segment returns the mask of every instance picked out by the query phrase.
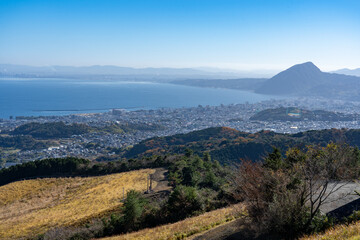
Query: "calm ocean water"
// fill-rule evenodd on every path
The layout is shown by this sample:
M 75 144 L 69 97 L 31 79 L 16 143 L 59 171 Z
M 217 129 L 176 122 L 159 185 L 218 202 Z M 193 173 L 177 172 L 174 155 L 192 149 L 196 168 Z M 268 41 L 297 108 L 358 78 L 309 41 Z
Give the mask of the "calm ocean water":
M 191 107 L 200 105 L 215 105 L 247 102 L 252 103 L 272 98 L 274 97 L 261 95 L 249 92 L 235 90 L 204 88 L 192 87 L 159 83 L 117 82 L 88 81 L 65 79 L 16 79 L 2 78 L 0 81 L 0 118 L 8 118 L 11 116 L 36 116 L 63 115 L 77 113 L 104 112 L 114 108 L 122 108 L 130 110 L 168 108 Z

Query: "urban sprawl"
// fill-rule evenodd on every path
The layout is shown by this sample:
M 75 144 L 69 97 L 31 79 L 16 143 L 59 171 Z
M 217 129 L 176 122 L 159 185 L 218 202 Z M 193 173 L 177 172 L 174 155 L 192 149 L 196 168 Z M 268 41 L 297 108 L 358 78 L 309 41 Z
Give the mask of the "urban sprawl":
M 150 130 L 140 130 L 123 133 L 112 133 L 94 132 L 72 136 L 66 139 L 60 139 L 56 145 L 40 150 L 3 151 L 2 154 L 5 159 L 11 155 L 12 159 L 5 164 L 7 166 L 26 161 L 40 159 L 73 156 L 93 159 L 100 156 L 110 156 L 114 154 L 113 149 L 129 147 L 145 139 L 157 136 L 166 136 L 194 131 L 212 127 L 224 126 L 247 132 L 257 132 L 263 130 L 268 130 L 281 133 L 293 133 L 311 130 L 338 128 L 360 128 L 360 121 L 344 121 L 338 122 L 305 120 L 301 121 L 253 121 L 249 118 L 261 110 L 282 107 L 296 107 L 300 109 L 314 110 L 318 109 L 349 114 L 359 113 L 360 102 L 346 102 L 338 100 L 297 98 L 282 100 L 272 100 L 255 103 L 236 104 L 215 106 L 201 106 L 189 108 L 147 110 L 128 111 L 121 109 L 113 109 L 104 113 L 78 114 L 59 116 L 28 118 L 0 119 L 0 133 L 12 130 L 18 126 L 31 122 L 37 122 L 41 123 L 62 121 L 67 124 L 78 123 L 86 124 L 92 127 L 101 127 L 113 124 L 141 124 L 161 126 Z M 89 142 L 97 147 L 88 148 Z

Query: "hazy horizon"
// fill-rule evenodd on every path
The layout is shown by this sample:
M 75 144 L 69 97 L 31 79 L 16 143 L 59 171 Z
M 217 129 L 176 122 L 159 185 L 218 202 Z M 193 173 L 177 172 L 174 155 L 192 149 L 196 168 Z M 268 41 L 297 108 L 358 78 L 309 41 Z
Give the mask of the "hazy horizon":
M 208 73 L 225 73 L 244 74 L 249 73 L 250 75 L 257 73 L 261 75 L 265 75 L 272 76 L 291 67 L 295 65 L 301 64 L 303 63 L 297 63 L 291 64 L 283 69 L 268 69 L 264 68 L 252 69 L 245 69 L 225 68 L 205 66 L 199 66 L 179 67 L 159 66 L 156 67 L 150 66 L 135 67 L 123 65 L 106 64 L 106 65 L 97 64 L 85 65 L 35 65 L 4 63 L 0 63 L 0 66 L 9 65 L 15 66 L 32 67 L 36 68 L 59 67 L 83 68 L 100 67 L 116 67 L 121 68 L 142 69 L 179 69 L 177 70 L 185 69 L 202 71 Z M 359 67 L 351 68 L 346 68 L 348 67 L 342 68 L 330 69 L 326 70 L 320 69 L 321 71 L 328 72 L 335 72 L 341 70 L 356 70 L 360 69 L 360 64 Z M 318 64 L 314 63 L 316 66 Z M 312 61 L 307 61 L 310 62 Z
M 279 0 L 273 1 L 257 0 L 247 1 L 221 0 L 143 1 L 139 0 L 127 1 L 102 1 L 98 0 L 88 1 L 75 1 L 5 0 L 0 2 L 0 26 L 2 30 L 2 37 L 0 41 L 0 63 L 36 66 L 77 66 L 110 65 L 137 68 L 151 67 L 188 68 L 216 68 L 234 71 L 279 71 L 300 63 L 311 61 L 324 71 L 330 71 L 346 68 L 354 69 L 360 67 L 360 14 L 360 2 L 355 0 L 313 1 L 289 1 Z

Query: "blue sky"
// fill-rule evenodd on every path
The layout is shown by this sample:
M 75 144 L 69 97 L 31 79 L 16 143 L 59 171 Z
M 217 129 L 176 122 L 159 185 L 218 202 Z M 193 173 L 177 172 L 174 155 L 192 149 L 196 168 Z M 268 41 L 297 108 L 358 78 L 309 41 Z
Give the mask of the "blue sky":
M 247 0 L 129 0 L 66 0 L 52 1 L 0 0 L 0 63 L 20 64 L 37 66 L 56 65 L 114 65 L 136 67 L 213 67 L 243 70 L 270 69 L 282 69 L 301 62 L 312 61 L 323 70 L 333 70 L 341 68 L 360 68 L 360 0 Z

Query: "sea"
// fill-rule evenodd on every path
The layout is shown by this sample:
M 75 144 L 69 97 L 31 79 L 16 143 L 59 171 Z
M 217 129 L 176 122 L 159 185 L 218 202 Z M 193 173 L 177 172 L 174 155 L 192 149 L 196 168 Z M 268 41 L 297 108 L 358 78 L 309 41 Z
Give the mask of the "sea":
M 271 96 L 257 94 L 252 92 L 227 89 L 204 88 L 162 83 L 127 81 L 86 80 L 72 79 L 38 78 L 0 78 L 0 118 L 5 119 L 14 118 L 17 116 L 42 116 L 63 115 L 83 113 L 87 113 L 106 112 L 112 109 L 123 109 L 131 111 L 145 109 L 195 107 L 199 105 L 206 106 L 214 106 L 223 104 L 252 103 L 276 98 Z

